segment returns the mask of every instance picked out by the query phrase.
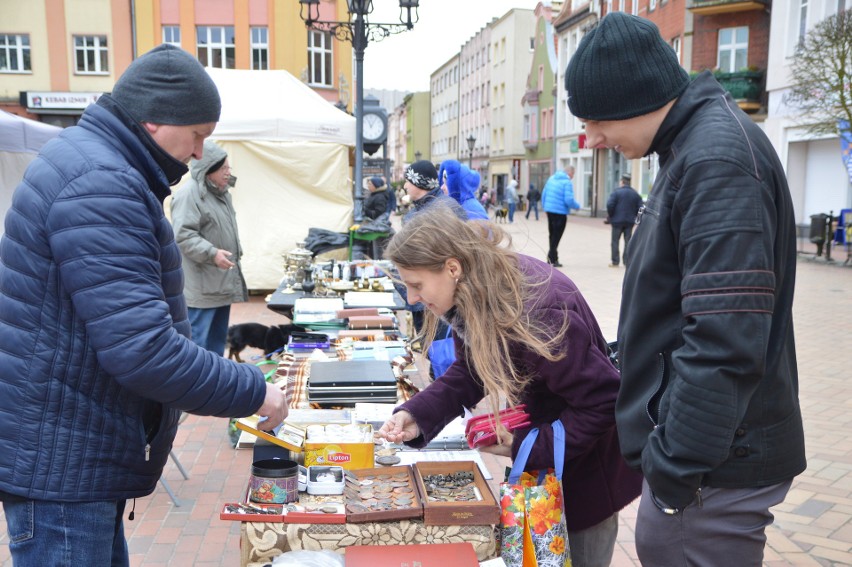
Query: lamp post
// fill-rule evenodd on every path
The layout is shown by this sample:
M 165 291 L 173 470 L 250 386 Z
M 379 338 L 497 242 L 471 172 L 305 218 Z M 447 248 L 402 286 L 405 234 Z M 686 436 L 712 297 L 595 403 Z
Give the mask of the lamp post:
M 422 152 L 419 151 L 419 150 L 414 152 L 415 161 L 420 161 L 420 160 L 422 156 Z
M 391 35 L 412 29 L 414 24 L 419 20 L 418 12 L 419 0 L 399 0 L 400 12 L 400 23 L 383 23 L 369 22 L 368 17 L 373 11 L 373 0 L 347 0 L 349 15 L 348 21 L 328 21 L 320 20 L 320 0 L 300 0 L 300 16 L 308 28 L 329 33 L 341 41 L 348 41 L 352 44 L 355 55 L 355 67 L 356 97 L 355 102 L 356 138 L 354 184 L 355 203 L 353 213 L 354 219 L 359 222 L 362 218 L 363 196 L 362 172 L 363 168 L 363 71 L 364 52 L 369 41 L 379 41 Z M 412 8 L 414 13 L 412 20 Z
M 469 151 L 469 166 L 471 170 L 473 169 L 472 164 L 473 151 L 475 146 L 476 140 L 475 136 L 472 134 L 466 139 Z

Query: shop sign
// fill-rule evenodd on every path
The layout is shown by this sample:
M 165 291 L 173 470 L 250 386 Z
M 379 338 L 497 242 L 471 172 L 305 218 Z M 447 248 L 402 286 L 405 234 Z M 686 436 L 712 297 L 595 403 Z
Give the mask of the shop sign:
M 36 110 L 41 109 L 69 109 L 84 110 L 87 106 L 96 102 L 103 93 L 97 92 L 44 92 L 28 91 L 26 94 L 26 106 L 30 109 Z

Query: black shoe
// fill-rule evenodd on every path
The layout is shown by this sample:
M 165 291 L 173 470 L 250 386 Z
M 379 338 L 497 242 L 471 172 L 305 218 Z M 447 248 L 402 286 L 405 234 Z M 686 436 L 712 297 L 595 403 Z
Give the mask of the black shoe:
M 551 264 L 554 268 L 560 268 L 564 266 L 561 263 L 555 262 Z

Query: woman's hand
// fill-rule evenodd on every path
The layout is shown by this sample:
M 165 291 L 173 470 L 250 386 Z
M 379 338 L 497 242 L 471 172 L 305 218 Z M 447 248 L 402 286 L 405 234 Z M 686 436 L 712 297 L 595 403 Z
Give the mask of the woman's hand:
M 512 448 L 514 439 L 514 435 L 504 428 L 498 428 L 498 440 L 496 444 L 483 447 L 480 447 L 480 451 L 511 458 Z
M 393 443 L 401 443 L 410 441 L 420 436 L 420 431 L 418 426 L 413 417 L 409 412 L 402 410 L 392 415 L 378 431 L 379 436 Z

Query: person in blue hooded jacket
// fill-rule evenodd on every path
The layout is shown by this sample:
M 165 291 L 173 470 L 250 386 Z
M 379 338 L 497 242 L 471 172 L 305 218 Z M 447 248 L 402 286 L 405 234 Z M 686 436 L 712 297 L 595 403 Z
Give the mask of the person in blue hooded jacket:
M 438 178 L 444 182 L 448 195 L 461 205 L 464 210 L 468 220 L 489 220 L 488 214 L 485 209 L 475 196 L 480 184 L 480 174 L 455 160 L 445 160 L 441 165 Z
M 257 366 L 234 363 L 191 342 L 180 254 L 162 205 L 170 190 L 187 172 L 187 161 L 203 157 L 202 145 L 219 120 L 221 103 L 215 84 L 195 57 L 172 45 L 161 45 L 132 62 L 111 91 L 86 109 L 77 125 L 69 128 L 43 147 L 14 193 L 0 246 L 0 434 L 0 489 L 13 563 L 20 566 L 129 565 L 123 522 L 126 501 L 153 493 L 173 445 L 181 412 L 226 417 L 247 416 L 256 413 L 267 418 L 262 428 L 273 429 L 288 415 L 285 397 L 279 388 L 267 383 Z

